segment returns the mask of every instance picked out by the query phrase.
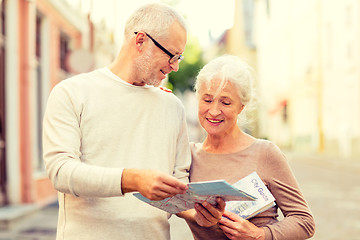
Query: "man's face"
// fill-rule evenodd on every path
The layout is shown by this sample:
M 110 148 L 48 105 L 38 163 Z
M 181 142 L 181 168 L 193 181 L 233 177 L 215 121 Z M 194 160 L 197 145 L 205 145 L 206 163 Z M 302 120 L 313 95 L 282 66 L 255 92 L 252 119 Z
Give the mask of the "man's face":
M 135 73 L 138 79 L 145 84 L 156 86 L 159 86 L 161 83 L 171 71 L 178 71 L 179 67 L 179 62 L 177 61 L 171 64 L 169 62 L 170 57 L 153 43 L 153 42 L 148 36 L 147 38 L 149 47 L 144 50 L 142 55 L 138 57 L 135 61 Z M 174 54 L 178 54 L 183 53 L 186 43 L 186 31 L 175 21 L 172 26 L 166 39 L 156 39 L 154 36 L 154 39 L 171 53 Z

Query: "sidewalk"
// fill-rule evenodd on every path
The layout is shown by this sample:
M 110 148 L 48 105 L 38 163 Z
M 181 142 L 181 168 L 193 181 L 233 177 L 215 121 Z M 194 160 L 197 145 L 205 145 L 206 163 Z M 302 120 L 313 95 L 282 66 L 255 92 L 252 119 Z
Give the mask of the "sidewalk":
M 30 209 L 35 207 L 33 206 L 28 206 L 29 208 L 29 212 L 23 212 L 23 216 L 18 220 L 12 222 L 8 229 L 4 230 L 0 230 L 0 240 L 54 240 L 56 235 L 57 216 L 58 208 L 57 203 L 54 203 L 47 206 L 40 208 L 30 210 Z
M 322 154 L 315 154 L 295 152 L 285 152 L 284 153 L 290 163 L 294 161 L 295 162 L 300 162 L 304 164 L 307 164 L 323 168 L 338 170 L 355 173 L 360 173 L 360 158 L 357 159 L 353 158 L 342 158 L 338 156 L 333 156 Z
M 54 203 L 48 206 L 47 206 L 25 216 L 13 225 L 10 229 L 6 230 L 0 230 L 0 240 L 54 240 L 56 236 L 57 217 L 58 213 L 58 207 L 57 203 Z M 171 232 L 172 240 L 188 240 L 193 239 L 190 231 L 185 221 L 173 215 L 170 219 Z
M 299 154 L 299 153 L 285 154 L 288 157 L 290 165 L 314 216 L 316 225 L 316 231 L 313 240 L 336 240 L 340 239 L 353 240 L 358 240 L 360 235 L 360 208 L 359 204 L 360 200 L 360 159 L 343 159 L 327 156 Z

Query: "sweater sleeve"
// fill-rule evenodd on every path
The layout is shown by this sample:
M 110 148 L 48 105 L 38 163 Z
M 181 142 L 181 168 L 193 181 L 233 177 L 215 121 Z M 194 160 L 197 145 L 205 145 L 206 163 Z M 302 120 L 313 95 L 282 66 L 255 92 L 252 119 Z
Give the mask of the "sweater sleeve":
M 180 180 L 186 183 L 190 182 L 189 181 L 189 170 L 191 162 L 191 158 L 189 142 L 188 135 L 186 119 L 184 108 L 182 107 L 180 124 L 179 128 L 179 132 L 177 140 L 176 153 L 174 171 L 173 175 Z
M 315 223 L 311 212 L 295 178 L 283 153 L 275 145 L 271 144 L 266 154 L 265 160 L 269 163 L 265 164 L 268 168 L 269 184 L 269 189 L 275 197 L 277 206 L 280 208 L 284 216 L 284 220 L 265 226 L 266 240 L 274 239 L 281 240 L 289 239 L 289 237 L 294 240 L 307 239 L 314 235 L 315 227 Z
M 81 120 L 82 106 L 77 99 L 71 90 L 65 88 L 62 83 L 54 87 L 49 97 L 43 123 L 43 142 L 44 160 L 47 172 L 52 183 L 56 190 L 76 196 L 101 197 L 121 196 L 121 178 L 123 169 L 115 168 L 109 168 L 90 165 L 81 161 L 81 135 L 80 124 Z

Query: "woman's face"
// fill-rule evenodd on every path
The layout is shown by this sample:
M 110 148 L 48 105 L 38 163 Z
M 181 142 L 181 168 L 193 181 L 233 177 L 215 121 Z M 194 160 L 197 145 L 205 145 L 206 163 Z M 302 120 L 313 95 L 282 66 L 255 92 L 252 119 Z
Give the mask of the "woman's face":
M 227 82 L 224 87 L 221 91 L 218 90 L 220 86 L 220 81 L 217 79 L 212 79 L 209 89 L 204 83 L 201 87 L 198 92 L 199 101 L 198 106 L 198 113 L 199 121 L 201 125 L 206 131 L 210 136 L 218 137 L 222 137 L 232 133 L 237 127 L 237 120 L 238 114 L 242 111 L 243 107 L 240 98 L 237 93 L 236 88 L 231 82 Z

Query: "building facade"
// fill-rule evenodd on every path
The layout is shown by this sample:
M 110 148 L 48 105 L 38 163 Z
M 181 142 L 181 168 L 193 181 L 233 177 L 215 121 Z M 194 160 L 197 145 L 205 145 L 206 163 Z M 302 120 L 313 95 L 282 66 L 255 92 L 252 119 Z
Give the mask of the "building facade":
M 257 54 L 254 24 L 255 17 L 254 2 L 253 0 L 234 0 L 234 23 L 232 28 L 226 31 L 226 35 L 225 39 L 224 50 L 225 53 L 238 56 L 248 63 L 252 67 L 254 71 L 255 82 L 254 84 L 256 89 L 258 85 L 258 78 L 256 77 L 257 67 Z M 246 116 L 246 120 L 241 127 L 247 132 L 256 137 L 260 136 L 259 135 L 258 116 L 258 110 L 252 106 L 247 106 Z
M 336 1 L 314 0 L 299 1 L 293 0 L 261 0 L 255 1 L 255 20 L 259 89 L 261 99 L 259 121 L 259 126 L 260 135 L 269 138 L 281 146 L 297 151 L 337 156 L 341 159 L 358 159 L 360 155 L 360 33 L 360 2 L 355 0 Z
M 87 16 L 76 10 L 64 1 L 54 0 L 1 0 L 0 41 L 0 157 L 0 206 L 19 204 L 45 204 L 56 199 L 56 192 L 53 188 L 46 174 L 42 158 L 42 120 L 48 95 L 53 86 L 70 75 L 68 60 L 70 53 L 79 49 L 89 48 L 91 43 L 90 26 Z

